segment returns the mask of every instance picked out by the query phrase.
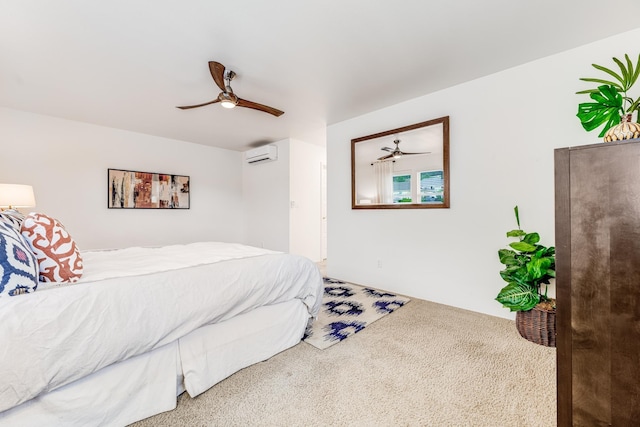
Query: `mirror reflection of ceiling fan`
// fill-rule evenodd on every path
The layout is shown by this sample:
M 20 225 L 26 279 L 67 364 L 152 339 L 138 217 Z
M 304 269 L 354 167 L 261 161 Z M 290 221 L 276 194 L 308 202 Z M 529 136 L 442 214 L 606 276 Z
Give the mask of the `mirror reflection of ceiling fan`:
M 216 84 L 222 91 L 217 98 L 212 101 L 200 104 L 187 106 L 178 106 L 177 108 L 185 110 L 204 106 L 219 102 L 225 108 L 243 107 L 265 112 L 273 115 L 277 117 L 281 116 L 284 112 L 275 108 L 243 99 L 235 95 L 230 85 L 231 81 L 236 77 L 236 73 L 226 69 L 223 64 L 210 60 L 209 65 L 210 72 L 213 79 Z
M 376 160 L 380 161 L 385 160 L 392 158 L 397 159 L 405 155 L 413 155 L 426 154 L 430 154 L 430 152 L 422 152 L 416 153 L 404 152 L 399 149 L 399 143 L 401 142 L 396 135 L 393 142 L 396 148 L 384 147 L 380 149 L 384 151 L 391 153 L 381 157 Z

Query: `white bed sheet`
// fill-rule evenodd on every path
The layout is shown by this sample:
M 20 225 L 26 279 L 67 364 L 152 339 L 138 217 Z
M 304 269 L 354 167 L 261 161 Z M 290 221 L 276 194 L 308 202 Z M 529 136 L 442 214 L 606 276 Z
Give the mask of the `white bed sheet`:
M 132 276 L 102 279 L 3 300 L 0 309 L 0 343 L 11 343 L 0 348 L 0 412 L 88 375 L 114 363 L 125 360 L 175 341 L 202 326 L 226 320 L 259 307 L 297 299 L 305 305 L 310 316 L 315 316 L 321 302 L 322 280 L 315 264 L 303 257 L 278 253 L 264 255 L 252 254 L 249 258 L 229 259 L 223 262 L 199 263 L 193 268 L 175 267 L 168 271 Z
M 158 247 L 134 247 L 111 250 L 98 250 L 82 252 L 84 268 L 83 274 L 79 281 L 73 283 L 45 282 L 38 284 L 38 290 L 42 290 L 59 287 L 121 277 L 136 276 L 209 264 L 232 259 L 246 258 L 270 254 L 281 254 L 281 252 L 234 243 L 218 242 L 199 242 L 183 245 L 173 245 Z

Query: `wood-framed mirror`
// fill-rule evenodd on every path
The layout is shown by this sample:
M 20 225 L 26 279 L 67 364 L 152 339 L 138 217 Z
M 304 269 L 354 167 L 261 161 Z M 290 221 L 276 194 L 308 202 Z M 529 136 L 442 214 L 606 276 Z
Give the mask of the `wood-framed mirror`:
M 352 202 L 352 209 L 420 209 L 449 208 L 450 202 L 449 179 L 449 116 L 439 118 L 358 138 L 351 140 Z

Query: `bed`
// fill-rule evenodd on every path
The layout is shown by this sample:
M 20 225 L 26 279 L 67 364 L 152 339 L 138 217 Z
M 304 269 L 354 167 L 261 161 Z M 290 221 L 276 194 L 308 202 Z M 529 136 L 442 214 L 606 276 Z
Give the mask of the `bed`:
M 194 397 L 240 369 L 268 358 L 298 343 L 308 323 L 317 314 L 322 296 L 322 278 L 316 265 L 307 258 L 243 245 L 217 242 L 201 242 L 185 245 L 83 252 L 84 274 L 76 284 L 41 283 L 33 293 L 0 299 L 0 426 L 99 425 L 122 426 L 176 407 L 176 396 L 185 391 Z

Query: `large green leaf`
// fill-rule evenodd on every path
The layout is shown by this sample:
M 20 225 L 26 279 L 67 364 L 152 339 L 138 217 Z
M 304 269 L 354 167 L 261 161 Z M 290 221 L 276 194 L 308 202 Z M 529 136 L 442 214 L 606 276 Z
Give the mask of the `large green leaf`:
M 527 265 L 527 273 L 531 280 L 537 280 L 544 277 L 547 273 L 547 271 L 551 266 L 554 261 L 550 258 L 544 257 L 546 258 L 533 258 Z
M 621 84 L 613 81 L 601 79 L 593 78 L 581 78 L 580 80 L 588 82 L 597 83 L 600 85 L 606 85 L 615 87 L 618 91 L 624 91 Z M 597 89 L 590 89 L 577 92 L 575 94 L 597 93 L 600 91 Z
M 509 246 L 518 251 L 523 252 L 532 252 L 536 250 L 537 246 L 523 241 L 518 241 L 520 242 L 514 242 L 509 244 Z
M 607 130 L 620 122 L 620 115 L 625 113 L 622 107 L 623 99 L 617 89 L 610 85 L 603 85 L 598 87 L 598 93 L 591 93 L 590 96 L 595 102 L 579 104 L 577 116 L 580 120 L 583 127 L 586 131 L 591 131 L 604 124 L 605 126 L 598 137 L 603 137 Z
M 506 236 L 509 237 L 519 237 L 523 236 L 527 234 L 525 231 L 521 230 L 517 229 L 519 230 L 512 230 L 508 232 L 507 232 Z
M 541 255 L 552 257 L 554 257 L 555 253 L 555 247 L 551 246 L 552 247 L 545 248 L 545 250 L 543 254 Z
M 614 57 L 613 59 L 619 67 L 621 72 L 622 77 L 623 78 L 618 80 L 621 82 L 623 87 L 623 91 L 624 91 L 628 90 L 629 86 L 630 74 L 625 65 L 618 59 Z
M 616 79 L 619 84 L 614 84 L 616 87 L 624 91 L 624 89 L 626 82 L 625 80 L 626 70 L 624 70 L 622 76 L 610 69 L 596 64 L 592 64 L 593 67 L 610 75 Z M 618 59 L 614 58 L 613 58 L 615 62 Z M 589 79 L 584 79 L 588 81 Z M 590 79 L 592 80 L 597 80 L 595 79 Z
M 516 252 L 506 249 L 500 249 L 498 252 L 500 262 L 508 266 L 509 265 L 514 265 L 518 263 L 515 257 L 516 256 Z
M 512 274 L 506 269 L 499 272 L 500 275 L 503 280 L 508 283 L 512 282 L 513 280 Z
M 534 285 L 529 276 L 527 271 L 526 264 L 520 263 L 522 264 L 516 265 L 507 266 L 504 270 L 500 271 L 500 277 L 507 282 L 515 282 L 520 283 L 524 285 L 528 285 L 533 287 Z
M 629 55 L 625 55 L 626 60 L 630 70 L 631 75 L 631 79 L 630 83 L 631 85 L 635 84 L 635 83 L 640 75 L 640 55 L 639 53 L 635 68 L 635 70 L 633 70 L 632 64 L 628 56 Z
M 513 265 L 507 266 L 504 270 L 500 271 L 500 277 L 507 282 L 521 282 L 526 283 L 528 280 L 528 275 L 527 270 L 525 265 L 517 264 L 519 265 Z
M 638 77 L 638 66 L 640 66 L 640 56 L 639 54 L 638 61 L 635 72 L 633 64 L 627 54 L 625 54 L 625 58 L 626 64 L 620 60 L 614 57 L 613 60 L 619 67 L 622 75 L 622 79 L 618 81 L 620 81 L 623 87 L 622 91 L 627 92 L 634 84 Z M 600 70 L 605 71 L 604 66 Z M 613 75 L 610 70 L 609 71 L 610 74 Z
M 592 64 L 593 67 L 609 75 L 615 79 L 615 81 L 606 80 L 597 78 L 579 78 L 583 81 L 613 86 L 621 92 L 627 92 L 634 84 L 640 74 L 640 53 L 635 68 L 627 53 L 625 56 L 625 62 L 624 62 L 617 58 L 613 57 L 613 61 L 617 64 L 620 70 L 620 74 L 606 67 L 596 64 Z M 590 93 L 594 90 L 592 89 L 578 92 L 576 93 Z
M 526 311 L 532 309 L 539 302 L 540 298 L 537 292 L 533 287 L 514 282 L 511 282 L 501 290 L 496 299 L 499 302 L 505 307 L 510 309 L 512 311 Z
M 522 241 L 533 245 L 537 244 L 540 241 L 540 237 L 538 233 L 529 233 L 525 235 L 525 236 L 522 240 Z

